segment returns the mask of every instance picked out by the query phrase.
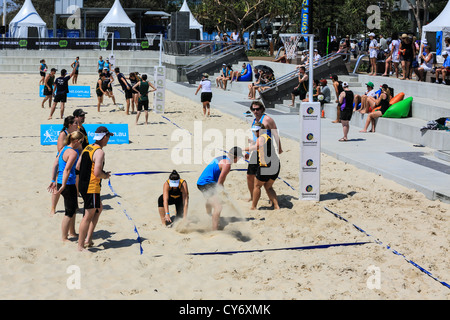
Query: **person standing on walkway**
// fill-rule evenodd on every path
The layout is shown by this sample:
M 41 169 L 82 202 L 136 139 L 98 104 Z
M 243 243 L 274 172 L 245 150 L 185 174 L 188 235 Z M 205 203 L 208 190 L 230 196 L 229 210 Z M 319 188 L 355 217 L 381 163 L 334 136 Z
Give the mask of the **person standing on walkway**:
M 136 120 L 136 124 L 138 124 L 139 117 L 142 110 L 144 110 L 145 114 L 145 123 L 148 124 L 148 119 L 149 101 L 148 94 L 149 92 L 153 92 L 157 90 L 155 86 L 153 84 L 148 81 L 147 80 L 147 75 L 143 74 L 141 80 L 133 86 L 133 90 L 138 93 L 138 102 Z M 150 86 L 153 90 L 150 91 Z
M 100 197 L 101 185 L 101 180 L 110 178 L 111 173 L 103 170 L 105 159 L 105 154 L 103 149 L 108 143 L 110 136 L 114 135 L 105 126 L 101 126 L 96 129 L 94 137 L 94 143 L 85 148 L 78 160 L 76 168 L 79 172 L 79 191 L 82 196 L 84 203 L 84 215 L 79 227 L 79 236 L 77 250 L 84 251 L 86 246 L 93 246 L 92 236 L 103 208 Z
M 349 123 L 351 119 L 353 112 L 353 106 L 354 96 L 353 92 L 349 88 L 348 82 L 343 82 L 342 86 L 343 86 L 344 91 L 340 94 L 339 99 L 341 111 L 340 118 L 343 129 L 343 137 L 337 141 L 344 142 L 348 141 Z
M 271 136 L 278 147 L 278 154 L 283 153 L 280 137 L 278 133 L 278 129 L 276 124 L 274 120 L 269 116 L 265 112 L 265 108 L 263 104 L 259 101 L 254 101 L 250 108 L 254 115 L 252 126 L 256 123 L 262 123 L 267 131 L 267 135 Z M 247 184 L 250 195 L 249 201 L 253 201 L 253 192 L 255 184 L 255 178 L 258 168 L 257 156 L 256 152 L 252 152 L 245 157 L 248 158 L 249 162 L 247 170 Z M 257 138 L 255 134 L 253 133 L 252 143 L 256 143 Z
M 202 90 L 201 96 L 201 100 L 203 107 L 203 116 L 210 116 L 210 104 L 212 97 L 211 81 L 209 79 L 209 75 L 206 73 L 204 73 L 201 81 L 195 93 L 196 96 L 200 89 Z

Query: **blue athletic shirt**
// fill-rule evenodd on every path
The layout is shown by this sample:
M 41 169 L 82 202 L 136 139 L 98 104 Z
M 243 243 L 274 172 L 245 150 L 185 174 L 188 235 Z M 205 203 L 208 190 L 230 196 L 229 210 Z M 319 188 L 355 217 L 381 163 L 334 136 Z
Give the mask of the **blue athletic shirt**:
M 100 69 L 103 70 L 105 63 L 105 61 L 103 60 L 99 60 L 98 63 L 99 67 L 98 65 L 99 71 Z
M 271 132 L 271 130 L 269 129 L 262 129 L 268 131 L 266 132 L 269 137 L 272 137 Z M 256 142 L 257 138 L 254 132 L 252 130 L 253 137 L 253 141 Z M 264 114 L 263 114 L 259 122 L 262 123 L 263 120 L 266 115 Z M 252 126 L 255 124 L 256 121 L 256 117 L 253 121 Z
M 62 184 L 63 177 L 63 173 L 65 169 L 66 165 L 66 163 L 63 159 L 63 155 L 66 150 L 70 148 L 69 146 L 65 146 L 61 151 L 59 156 L 58 165 L 58 172 L 57 183 Z M 67 183 L 67 185 L 74 185 L 76 182 L 76 180 L 75 165 L 78 160 L 79 155 L 79 151 L 76 149 L 72 149 L 77 152 L 77 159 L 76 159 L 74 164 L 71 169 Z
M 204 170 L 200 176 L 197 182 L 197 185 L 206 185 L 212 183 L 217 183 L 220 175 L 221 171 L 219 167 L 219 162 L 224 159 L 231 161 L 227 156 L 219 156 L 212 160 Z

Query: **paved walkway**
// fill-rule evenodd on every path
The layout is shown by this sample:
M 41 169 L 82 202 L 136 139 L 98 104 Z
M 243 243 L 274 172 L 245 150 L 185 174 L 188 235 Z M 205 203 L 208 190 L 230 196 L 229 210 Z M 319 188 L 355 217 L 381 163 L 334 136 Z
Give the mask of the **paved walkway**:
M 360 133 L 357 127 L 350 127 L 349 142 L 337 142 L 342 136 L 342 126 L 338 124 L 333 124 L 330 119 L 321 119 L 321 148 L 322 152 L 362 169 L 379 174 L 400 184 L 417 190 L 425 194 L 427 198 L 434 200 L 439 199 L 450 204 L 450 162 L 445 161 L 434 157 L 435 150 L 428 148 L 414 145 L 407 142 L 376 133 Z M 245 114 L 249 109 L 250 102 L 244 94 L 213 88 L 213 97 L 211 107 L 245 120 L 249 122 L 253 119 Z M 282 136 L 299 141 L 299 116 L 285 114 L 274 109 L 269 109 L 265 111 L 275 120 Z M 198 102 L 200 107 L 200 94 L 195 96 L 196 85 L 166 81 L 166 88 L 170 91 Z

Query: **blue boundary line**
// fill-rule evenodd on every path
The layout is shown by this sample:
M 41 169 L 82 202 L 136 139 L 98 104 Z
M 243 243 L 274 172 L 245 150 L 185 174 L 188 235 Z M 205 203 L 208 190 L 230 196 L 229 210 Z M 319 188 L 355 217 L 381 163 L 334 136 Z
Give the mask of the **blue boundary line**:
M 133 223 L 134 229 L 134 231 L 137 235 L 137 240 L 139 244 L 140 248 L 140 254 L 142 255 L 143 253 L 142 240 L 136 226 L 133 221 L 131 217 L 131 215 L 130 217 L 125 209 L 123 209 L 123 212 L 127 218 L 129 220 Z M 118 195 L 114 190 L 111 184 L 111 180 L 109 178 L 108 183 L 108 184 L 111 190 L 115 196 L 119 196 Z M 120 206 L 122 207 L 122 206 L 121 202 L 117 201 Z
M 419 265 L 413 261 L 409 259 L 403 254 L 394 249 L 390 246 L 389 245 L 385 245 L 379 240 L 376 237 L 374 242 L 384 247 L 388 250 L 397 255 L 402 257 L 409 263 L 436 281 L 440 283 L 446 287 L 450 289 L 450 285 L 449 284 L 445 282 L 440 280 L 434 276 L 430 272 Z M 332 211 L 326 207 L 324 207 L 326 211 L 327 211 L 332 214 L 339 219 L 344 221 L 348 223 L 350 223 L 349 221 L 340 215 Z M 370 234 L 369 234 L 365 231 L 354 224 L 352 224 L 357 230 L 365 234 L 366 236 L 375 238 Z

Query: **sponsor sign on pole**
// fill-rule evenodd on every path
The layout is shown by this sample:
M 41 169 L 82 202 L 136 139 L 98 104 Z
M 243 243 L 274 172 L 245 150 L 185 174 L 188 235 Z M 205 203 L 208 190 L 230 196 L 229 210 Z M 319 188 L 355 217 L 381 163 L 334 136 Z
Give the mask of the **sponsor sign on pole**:
M 321 150 L 320 141 L 321 125 L 320 121 L 321 119 L 320 112 L 321 114 L 320 102 L 302 102 L 300 108 L 300 143 L 300 172 L 299 176 L 300 182 L 300 191 L 299 200 L 311 200 L 320 201 L 320 162 Z
M 165 108 L 165 75 L 166 71 L 164 66 L 157 66 L 156 68 L 155 66 L 154 84 L 157 90 L 155 91 L 153 104 L 155 113 L 162 113 L 163 115 Z

